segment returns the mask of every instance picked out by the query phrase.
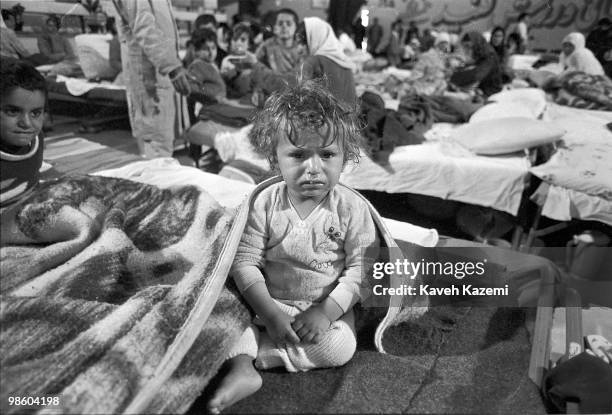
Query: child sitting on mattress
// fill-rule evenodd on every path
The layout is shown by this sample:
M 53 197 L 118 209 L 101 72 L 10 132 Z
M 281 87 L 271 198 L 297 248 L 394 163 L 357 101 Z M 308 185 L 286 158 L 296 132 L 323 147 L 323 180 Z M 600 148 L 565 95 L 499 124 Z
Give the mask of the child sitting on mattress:
M 205 28 L 195 30 L 192 35 L 190 41 L 193 51 L 194 60 L 189 65 L 187 69 L 191 86 L 191 92 L 190 97 L 202 103 L 213 103 L 226 97 L 226 86 L 216 65 L 215 60 L 218 52 L 217 39 L 216 33 L 210 29 Z
M 233 98 L 239 98 L 251 92 L 251 86 L 252 82 L 251 73 L 253 68 L 258 62 L 255 54 L 250 51 L 252 43 L 252 35 L 249 23 L 239 23 L 232 28 L 230 44 L 230 53 L 222 60 L 220 71 L 225 82 L 228 88 L 228 97 Z
M 360 135 L 355 116 L 350 107 L 336 99 L 328 90 L 314 81 L 304 81 L 296 86 L 271 96 L 256 118 L 249 138 L 254 148 L 268 159 L 280 173 L 282 180 L 267 187 L 254 199 L 231 272 L 238 288 L 257 316 L 229 354 L 229 372 L 208 403 L 208 409 L 215 414 L 258 390 L 263 380 L 256 370 L 282 367 L 291 372 L 345 365 L 352 357 L 356 348 L 353 306 L 362 298 L 366 260 L 362 249 L 378 246 L 377 231 L 366 201 L 347 188 L 337 185 L 345 163 L 359 158 Z
M 40 135 L 44 122 L 47 90 L 45 79 L 32 65 L 24 61 L 11 58 L 2 58 L 0 65 L 0 153 L 1 160 L 0 169 L 0 209 L 4 209 L 23 199 L 32 192 L 39 182 L 39 172 L 43 159 L 43 143 Z

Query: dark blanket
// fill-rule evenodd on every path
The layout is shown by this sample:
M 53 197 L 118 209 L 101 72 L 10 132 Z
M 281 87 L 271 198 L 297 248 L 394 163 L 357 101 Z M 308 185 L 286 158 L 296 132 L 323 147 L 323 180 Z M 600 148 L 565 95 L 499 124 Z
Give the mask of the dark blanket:
M 470 117 L 482 104 L 456 98 L 443 96 L 430 96 L 414 94 L 405 95 L 400 101 L 397 111 L 386 109 L 383 99 L 378 95 L 367 90 L 360 98 L 360 118 L 365 126 L 363 131 L 366 138 L 366 150 L 373 160 L 382 164 L 387 164 L 389 155 L 395 147 L 400 146 L 422 144 L 425 140 L 424 135 L 434 123 L 440 122 L 455 123 L 463 123 L 468 121 Z
M 203 106 L 198 116 L 199 120 L 211 120 L 220 124 L 232 127 L 239 128 L 243 127 L 250 123 L 255 111 L 254 107 L 232 105 L 228 103 L 217 103 Z

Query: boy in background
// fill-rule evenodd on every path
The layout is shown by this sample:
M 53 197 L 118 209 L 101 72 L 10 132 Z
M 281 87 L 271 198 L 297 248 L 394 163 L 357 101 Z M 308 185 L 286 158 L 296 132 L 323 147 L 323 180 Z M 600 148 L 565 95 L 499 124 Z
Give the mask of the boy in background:
M 0 208 L 2 212 L 8 207 L 22 200 L 34 190 L 39 181 L 39 172 L 43 159 L 43 143 L 40 134 L 42 130 L 45 116 L 45 107 L 47 96 L 47 89 L 44 77 L 30 64 L 24 61 L 10 58 L 3 58 L 0 62 Z
M 215 63 L 218 50 L 216 33 L 209 29 L 196 29 L 193 33 L 190 41 L 193 48 L 194 59 L 187 69 L 192 87 L 192 92 L 190 97 L 202 103 L 209 103 L 218 101 L 226 97 L 226 86 Z

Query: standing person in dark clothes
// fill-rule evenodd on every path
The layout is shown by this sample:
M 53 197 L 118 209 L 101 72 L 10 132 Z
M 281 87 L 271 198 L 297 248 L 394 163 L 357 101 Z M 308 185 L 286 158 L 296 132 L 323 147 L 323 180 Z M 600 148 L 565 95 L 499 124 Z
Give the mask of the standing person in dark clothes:
M 379 54 L 378 47 L 381 41 L 383 36 L 383 29 L 378 20 L 378 18 L 374 18 L 372 21 L 372 25 L 367 28 L 367 41 L 368 45 L 366 50 L 373 55 Z
M 465 34 L 461 40 L 461 44 L 468 59 L 467 65 L 454 71 L 451 77 L 451 83 L 460 87 L 467 87 L 476 86 L 487 96 L 491 95 L 500 91 L 502 87 L 502 70 L 496 53 L 479 32 L 472 31 Z
M 595 56 L 602 65 L 606 73 L 610 77 L 612 77 L 612 60 L 605 58 L 606 53 L 612 55 L 612 19 L 605 17 L 598 21 L 597 26 L 590 32 L 586 38 L 586 48 L 592 51 Z

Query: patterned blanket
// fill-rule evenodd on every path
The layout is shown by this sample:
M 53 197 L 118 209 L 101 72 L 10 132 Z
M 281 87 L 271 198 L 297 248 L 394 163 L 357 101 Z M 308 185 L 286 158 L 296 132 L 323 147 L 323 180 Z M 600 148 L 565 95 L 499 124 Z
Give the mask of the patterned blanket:
M 0 345 L 3 385 L 0 395 L 2 413 L 29 412 L 60 413 L 181 413 L 187 410 L 220 367 L 228 351 L 251 319 L 250 314 L 233 289 L 226 286 L 226 278 L 246 220 L 249 203 L 245 203 L 235 216 L 218 205 L 210 195 L 191 186 L 166 189 L 115 178 L 84 176 L 47 182 L 19 206 L 1 212 L 2 228 L 0 251 L 1 269 Z M 394 297 L 381 307 L 372 309 L 379 322 L 375 342 L 381 352 L 383 331 L 390 325 L 424 312 L 423 308 L 404 303 L 402 298 Z M 388 245 L 395 245 L 373 208 L 373 214 Z M 390 279 L 390 286 L 415 282 Z M 268 185 L 269 181 L 258 187 L 253 194 Z
M 558 92 L 555 101 L 558 104 L 579 108 L 612 111 L 612 80 L 604 75 L 591 75 L 581 72 L 570 72 L 560 77 L 561 88 Z
M 250 319 L 248 311 L 224 284 L 235 248 L 231 235 L 240 235 L 241 229 L 231 230 L 232 217 L 208 195 L 192 187 L 163 190 L 147 185 L 119 179 L 87 176 L 61 179 L 42 185 L 36 194 L 19 207 L 2 213 L 1 284 L 1 353 L 3 386 L 0 394 L 2 413 L 33 411 L 60 413 L 118 413 L 127 410 L 148 413 L 185 412 L 223 362 L 224 355 Z M 29 398 L 29 406 L 10 405 L 9 397 Z M 59 397 L 47 407 L 42 402 L 42 397 Z M 184 344 L 194 343 L 186 350 Z

